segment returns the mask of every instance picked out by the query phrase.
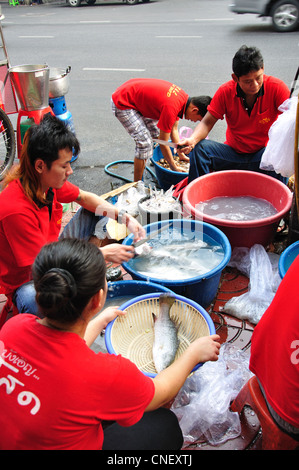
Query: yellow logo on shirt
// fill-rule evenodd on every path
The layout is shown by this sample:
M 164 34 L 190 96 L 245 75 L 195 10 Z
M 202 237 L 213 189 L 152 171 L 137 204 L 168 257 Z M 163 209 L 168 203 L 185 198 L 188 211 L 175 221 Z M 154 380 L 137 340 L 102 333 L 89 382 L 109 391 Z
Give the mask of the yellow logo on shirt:
M 167 97 L 171 97 L 172 93 L 173 94 L 177 96 L 181 90 L 181 88 L 174 84 L 172 84 L 167 93 Z
M 263 124 L 261 125 L 266 124 L 271 120 L 269 119 L 271 118 L 267 117 L 262 119 L 259 121 L 259 124 Z

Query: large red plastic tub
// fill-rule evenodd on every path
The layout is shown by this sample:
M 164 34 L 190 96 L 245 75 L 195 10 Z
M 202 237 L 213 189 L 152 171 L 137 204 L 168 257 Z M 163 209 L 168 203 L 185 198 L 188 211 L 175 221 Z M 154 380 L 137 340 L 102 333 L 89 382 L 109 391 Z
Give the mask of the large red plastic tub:
M 183 200 L 184 208 L 195 220 L 202 220 L 215 226 L 222 230 L 228 238 L 232 247 L 250 247 L 256 244 L 267 246 L 273 238 L 280 220 L 290 211 L 292 200 L 292 193 L 288 187 L 277 179 L 264 174 L 250 171 L 234 170 L 226 170 L 207 174 L 196 179 L 187 186 L 183 194 Z M 231 197 L 238 196 L 249 196 L 263 199 L 271 203 L 277 211 L 276 215 L 261 219 L 246 221 L 236 221 L 219 219 L 205 214 L 196 207 L 198 203 L 209 200 L 215 197 L 220 197 L 227 196 Z

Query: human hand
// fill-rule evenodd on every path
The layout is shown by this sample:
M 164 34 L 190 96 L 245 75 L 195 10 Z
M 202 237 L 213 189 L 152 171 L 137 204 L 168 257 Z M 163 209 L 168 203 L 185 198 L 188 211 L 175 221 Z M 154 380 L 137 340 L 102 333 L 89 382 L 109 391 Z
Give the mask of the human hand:
M 146 234 L 146 232 L 144 228 L 141 225 L 133 216 L 129 216 L 128 218 L 127 227 L 130 232 L 134 235 L 134 242 L 136 242 L 141 239 L 145 238 Z
M 197 362 L 217 361 L 219 355 L 220 349 L 220 345 L 219 341 L 221 336 L 214 334 L 214 335 L 206 336 L 196 339 L 189 347 L 192 354 L 196 355 Z
M 101 320 L 105 326 L 103 327 L 105 328 L 109 322 L 113 321 L 117 316 L 121 316 L 126 314 L 126 311 L 124 311 L 120 310 L 118 306 L 114 306 L 112 307 L 108 307 L 101 312 L 100 314 Z
M 105 246 L 101 248 L 105 260 L 120 264 L 129 260 L 134 257 L 135 253 L 135 248 L 131 245 L 125 245 L 116 243 L 112 243 Z
M 183 155 L 187 154 L 187 155 L 192 151 L 196 144 L 196 141 L 191 137 L 187 139 L 183 139 L 183 140 L 179 142 L 179 146 L 177 150 L 180 157 Z

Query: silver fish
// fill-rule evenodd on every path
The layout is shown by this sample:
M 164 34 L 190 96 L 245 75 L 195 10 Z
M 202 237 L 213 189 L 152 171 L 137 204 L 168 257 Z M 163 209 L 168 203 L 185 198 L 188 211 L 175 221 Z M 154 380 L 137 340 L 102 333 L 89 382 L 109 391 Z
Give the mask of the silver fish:
M 170 318 L 170 309 L 175 301 L 175 297 L 172 294 L 164 293 L 159 296 L 159 316 L 154 315 L 154 333 L 153 354 L 153 358 L 156 370 L 160 372 L 169 366 L 174 360 L 179 343 L 177 332 L 177 328 L 174 323 Z

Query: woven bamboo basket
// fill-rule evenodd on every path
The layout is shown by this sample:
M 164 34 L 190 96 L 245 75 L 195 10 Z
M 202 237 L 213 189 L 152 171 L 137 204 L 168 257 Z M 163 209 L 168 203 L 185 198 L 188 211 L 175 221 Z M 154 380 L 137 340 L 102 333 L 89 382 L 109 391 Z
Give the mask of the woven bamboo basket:
M 117 317 L 114 321 L 108 324 L 105 333 L 105 339 L 107 351 L 112 354 L 119 354 L 129 359 L 146 375 L 151 377 L 155 377 L 157 373 L 153 360 L 152 352 L 154 337 L 154 326 L 153 313 L 159 315 L 159 293 L 153 293 L 140 296 L 130 300 L 120 307 L 122 310 L 126 310 L 126 315 Z M 215 333 L 215 327 L 208 313 L 198 304 L 182 296 L 175 295 L 175 301 L 170 310 L 170 317 L 174 322 L 178 330 L 178 338 L 180 343 L 176 355 L 177 359 L 189 345 L 197 338 Z M 199 363 L 192 372 L 198 369 L 203 364 Z

